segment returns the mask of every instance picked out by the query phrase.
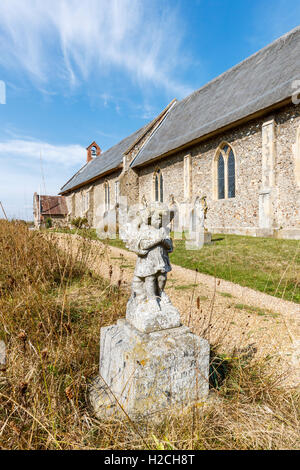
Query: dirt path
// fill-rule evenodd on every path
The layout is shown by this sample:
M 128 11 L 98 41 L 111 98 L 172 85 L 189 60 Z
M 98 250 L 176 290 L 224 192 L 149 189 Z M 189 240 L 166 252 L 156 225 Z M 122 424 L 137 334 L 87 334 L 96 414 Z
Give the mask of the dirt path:
M 226 281 L 177 266 L 173 264 L 173 269 L 169 276 L 166 290 L 172 301 L 181 313 L 183 323 L 189 325 L 196 334 L 204 335 L 213 344 L 219 344 L 219 349 L 227 355 L 246 353 L 258 357 L 270 357 L 270 364 L 286 374 L 286 383 L 295 385 L 300 383 L 300 305 L 296 304 Z M 136 255 L 123 249 L 112 247 L 95 240 L 84 240 L 78 236 L 55 233 L 54 238 L 62 248 L 70 250 L 74 253 L 80 245 L 84 244 L 88 252 L 87 263 L 90 269 L 117 284 L 129 289 L 135 264 Z

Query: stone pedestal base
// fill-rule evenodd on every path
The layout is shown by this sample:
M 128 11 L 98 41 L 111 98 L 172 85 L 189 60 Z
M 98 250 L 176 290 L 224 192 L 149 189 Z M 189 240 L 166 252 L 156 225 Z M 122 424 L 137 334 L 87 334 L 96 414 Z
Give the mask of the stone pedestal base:
M 143 417 L 156 414 L 174 405 L 185 405 L 207 398 L 209 386 L 209 345 L 207 341 L 195 335 L 185 326 L 143 334 L 124 320 L 119 320 L 116 325 L 101 328 L 100 347 L 100 376 L 96 378 L 90 389 L 90 400 L 97 416 L 101 418 L 112 416 L 125 417 L 124 409 L 131 418 Z
M 127 304 L 126 315 L 126 320 L 134 327 L 142 333 L 150 333 L 150 332 L 168 329 L 179 327 L 181 325 L 179 312 L 171 303 L 167 295 L 163 291 L 161 299 L 157 298 L 157 299 L 148 300 L 144 302 L 138 303 L 134 297 L 130 298 Z

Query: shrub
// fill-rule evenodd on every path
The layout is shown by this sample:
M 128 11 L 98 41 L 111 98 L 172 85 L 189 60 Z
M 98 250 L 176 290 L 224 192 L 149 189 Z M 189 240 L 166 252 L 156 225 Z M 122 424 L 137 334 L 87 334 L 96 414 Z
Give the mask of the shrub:
M 86 217 L 82 218 L 83 217 L 78 217 L 71 220 L 71 225 L 76 228 L 79 229 L 84 228 L 82 227 L 88 228 L 89 224 L 88 225 L 88 221 Z
M 46 217 L 45 223 L 45 227 L 48 229 L 52 227 L 53 225 L 52 220 L 49 216 L 47 219 Z

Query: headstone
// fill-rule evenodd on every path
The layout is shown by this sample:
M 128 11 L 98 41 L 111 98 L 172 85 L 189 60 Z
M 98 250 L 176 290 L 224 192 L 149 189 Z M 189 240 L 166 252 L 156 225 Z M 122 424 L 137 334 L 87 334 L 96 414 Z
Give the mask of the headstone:
M 205 195 L 201 199 L 197 198 L 195 202 L 194 208 L 192 212 L 192 216 L 190 222 L 189 237 L 186 241 L 185 245 L 187 250 L 194 250 L 201 249 L 204 245 L 211 244 L 212 236 L 211 232 L 208 232 L 205 226 L 205 222 L 207 215 L 208 208 Z
M 191 233 L 189 239 L 186 240 L 185 245 L 186 249 L 189 250 L 198 250 L 202 248 L 204 244 L 205 245 L 211 244 L 212 240 L 212 234 L 204 229 L 199 229 L 197 232 Z
M 90 400 L 96 414 L 100 418 L 111 416 L 124 417 L 128 414 L 132 419 L 149 416 L 157 416 L 160 412 L 176 405 L 184 405 L 204 399 L 208 396 L 209 378 L 209 345 L 206 340 L 193 334 L 190 329 L 180 323 L 180 314 L 164 291 L 167 275 L 171 268 L 168 255 L 173 249 L 172 241 L 169 237 L 167 228 L 162 227 L 163 208 L 157 206 L 150 208 L 146 207 L 138 213 L 133 223 L 127 227 L 126 243 L 128 248 L 137 253 L 137 261 L 132 283 L 132 293 L 127 305 L 126 318 L 118 321 L 117 324 L 101 328 L 100 337 L 100 358 L 99 375 L 90 387 Z

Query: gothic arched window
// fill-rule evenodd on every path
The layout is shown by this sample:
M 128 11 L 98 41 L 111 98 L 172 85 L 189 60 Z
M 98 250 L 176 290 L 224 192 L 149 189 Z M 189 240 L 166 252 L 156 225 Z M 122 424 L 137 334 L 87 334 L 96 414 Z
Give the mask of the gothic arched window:
M 232 198 L 235 197 L 235 158 L 232 150 L 230 150 L 228 158 L 228 198 Z
M 224 165 L 224 158 L 222 154 L 220 154 L 218 158 L 218 199 L 224 199 L 225 197 L 225 184 Z
M 235 172 L 236 168 L 235 157 L 233 150 L 229 144 L 223 144 L 219 149 L 216 155 L 216 164 L 216 195 L 217 199 L 221 199 L 234 198 L 236 191 L 236 180 Z
M 163 202 L 163 177 L 162 173 L 160 169 L 159 169 L 155 172 L 154 177 L 154 198 L 156 202 Z

